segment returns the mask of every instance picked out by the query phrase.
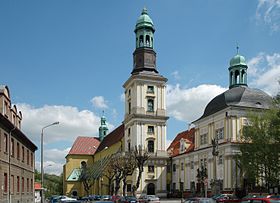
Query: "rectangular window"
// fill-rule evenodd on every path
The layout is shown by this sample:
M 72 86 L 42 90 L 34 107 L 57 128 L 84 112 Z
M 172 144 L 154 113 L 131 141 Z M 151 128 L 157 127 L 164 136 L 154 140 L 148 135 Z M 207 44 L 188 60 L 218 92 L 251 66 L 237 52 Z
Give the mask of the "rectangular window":
M 200 144 L 203 145 L 207 144 L 207 134 L 204 134 L 200 135 Z
M 7 112 L 8 110 L 8 104 L 5 100 L 4 105 L 4 114 L 7 118 L 9 116 L 7 114 L 9 113 Z
M 17 193 L 21 192 L 20 191 L 20 178 L 21 177 L 17 176 Z
M 4 173 L 4 193 L 7 193 L 8 191 L 8 178 L 7 173 Z
M 180 182 L 180 191 L 183 191 L 184 189 L 184 187 L 183 182 Z
M 154 126 L 148 126 L 148 134 L 154 134 Z
M 24 146 L 22 146 L 22 162 L 24 162 L 25 158 Z
M 217 140 L 224 139 L 224 128 L 219 128 L 221 129 L 217 129 L 216 132 L 216 137 L 219 139 Z
M 7 153 L 8 151 L 8 135 L 6 134 L 4 134 L 4 152 Z
M 33 179 L 31 179 L 30 181 L 31 189 L 32 194 L 33 192 Z
M 184 170 L 184 163 L 181 163 L 181 170 Z
M 30 155 L 31 163 L 31 167 L 33 167 L 33 153 L 31 151 Z
M 148 152 L 153 153 L 154 151 L 154 141 L 153 140 L 149 140 L 148 143 Z
M 131 102 L 128 102 L 128 113 L 131 114 Z
M 153 95 L 154 91 L 154 86 L 148 86 L 147 89 L 147 93 L 152 93 Z
M 223 157 L 224 156 L 220 155 L 218 160 L 218 164 L 223 164 Z
M 18 142 L 17 143 L 17 158 L 19 161 L 20 157 L 20 146 Z
M 167 184 L 167 191 L 171 192 L 169 191 L 171 191 L 170 184 Z
M 24 177 L 22 177 L 22 193 L 24 193 Z
M 11 156 L 14 157 L 14 140 L 15 139 L 11 138 L 11 144 L 10 142 L 11 146 Z
M 27 187 L 26 190 L 28 194 L 29 191 L 29 178 L 27 178 Z
M 2 140 L 1 129 L 0 131 L 0 152 L 2 147 L 1 144 L 2 146 Z
M 14 175 L 11 175 L 11 181 L 10 179 L 11 183 L 10 182 L 11 185 L 11 193 L 14 194 Z
M 149 165 L 148 167 L 148 171 L 149 173 L 153 173 L 154 171 L 154 166 L 153 165 Z
M 176 190 L 176 183 L 173 183 L 173 188 L 171 189 Z
M 176 172 L 176 164 L 173 164 L 173 172 Z
M 127 184 L 127 192 L 131 192 L 132 190 L 131 184 Z
M 149 112 L 153 112 L 154 110 L 154 100 L 152 99 L 148 99 L 147 102 L 147 111 Z
M 27 148 L 27 165 L 29 165 L 30 159 L 29 154 L 29 150 Z
M 194 161 L 191 161 L 190 166 L 191 169 L 194 169 Z

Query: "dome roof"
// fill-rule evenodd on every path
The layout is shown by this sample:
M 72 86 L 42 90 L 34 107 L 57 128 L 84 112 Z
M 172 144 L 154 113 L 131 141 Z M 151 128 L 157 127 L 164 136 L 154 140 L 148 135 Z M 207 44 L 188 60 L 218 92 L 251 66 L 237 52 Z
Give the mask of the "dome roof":
M 252 89 L 248 87 L 244 86 L 239 86 L 230 89 L 221 94 L 217 96 L 208 103 L 205 109 L 204 113 L 198 120 L 213 114 L 230 106 L 243 107 L 253 108 L 260 109 L 268 109 L 272 103 L 272 99 L 269 95 L 262 91 L 258 89 Z
M 238 54 L 234 56 L 230 61 L 230 65 L 231 67 L 233 66 L 242 65 L 246 65 L 244 66 L 248 65 L 246 63 L 245 57 L 241 55 Z
M 145 27 L 149 27 L 153 29 L 154 30 L 153 22 L 149 16 L 147 12 L 147 10 L 145 7 L 142 11 L 142 12 L 136 23 L 136 28 L 134 29 L 139 29 Z

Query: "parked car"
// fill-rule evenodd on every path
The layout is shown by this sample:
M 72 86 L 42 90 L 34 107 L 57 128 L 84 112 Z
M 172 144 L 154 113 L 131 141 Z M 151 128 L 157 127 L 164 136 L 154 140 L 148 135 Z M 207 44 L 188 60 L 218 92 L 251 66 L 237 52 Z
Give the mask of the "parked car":
M 111 198 L 111 196 L 109 195 L 102 195 L 101 198 L 101 200 L 110 200 Z
M 233 195 L 231 194 L 220 194 L 219 196 L 215 197 L 216 202 L 224 202 L 226 200 L 234 199 Z
M 158 197 L 154 195 L 143 195 L 139 197 L 138 200 L 139 203 L 145 203 L 150 202 L 155 203 L 159 203 L 160 201 L 159 197 Z
M 60 196 L 58 200 L 58 202 L 69 202 L 73 201 L 73 202 L 78 200 L 76 198 L 72 198 L 65 196 Z
M 207 198 L 197 197 L 193 197 L 195 198 L 190 198 L 186 200 L 185 199 L 185 203 L 215 203 L 215 200 L 212 198 Z
M 133 196 L 124 196 L 123 198 L 122 196 L 119 202 L 122 203 L 137 203 L 137 198 Z
M 121 199 L 121 196 L 117 195 L 111 196 L 111 199 L 109 199 L 115 203 L 119 203 Z
M 269 198 L 263 197 L 265 198 L 246 198 L 241 200 L 240 203 L 280 203 L 280 199 L 273 198 Z

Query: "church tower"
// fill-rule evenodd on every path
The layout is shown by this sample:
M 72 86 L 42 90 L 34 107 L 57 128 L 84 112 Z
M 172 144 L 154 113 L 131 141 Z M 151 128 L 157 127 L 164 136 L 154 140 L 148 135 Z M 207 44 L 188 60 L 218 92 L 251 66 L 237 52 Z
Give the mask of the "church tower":
M 100 143 L 108 133 L 108 129 L 105 116 L 104 115 L 104 111 L 103 114 L 101 118 L 101 123 L 99 129 L 99 137 Z
M 230 61 L 230 67 L 228 68 L 229 72 L 229 80 L 230 78 L 229 84 L 230 82 L 229 88 L 231 88 L 239 86 L 247 86 L 247 69 L 248 67 L 245 60 L 245 57 L 239 54 L 239 48 L 237 45 L 237 53 Z
M 125 132 L 125 151 L 129 151 L 139 145 L 150 153 L 150 158 L 147 162 L 143 172 L 141 182 L 137 192 L 137 194 L 155 194 L 161 196 L 166 196 L 166 166 L 168 158 L 166 150 L 166 122 L 168 118 L 166 115 L 166 85 L 167 79 L 160 75 L 156 67 L 156 53 L 154 49 L 154 35 L 155 29 L 152 21 L 148 14 L 147 9 L 144 8 L 136 23 L 136 26 L 134 31 L 136 35 L 136 48 L 133 54 L 133 69 L 129 78 L 124 84 L 123 86 L 125 90 L 125 116 L 124 120 Z M 132 176 L 131 185 L 134 185 L 136 181 L 137 173 Z

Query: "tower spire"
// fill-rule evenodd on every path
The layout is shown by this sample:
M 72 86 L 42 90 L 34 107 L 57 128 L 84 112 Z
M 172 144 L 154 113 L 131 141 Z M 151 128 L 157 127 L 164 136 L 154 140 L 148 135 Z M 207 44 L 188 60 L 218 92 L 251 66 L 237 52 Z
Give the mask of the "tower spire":
M 149 71 L 159 73 L 156 69 L 156 54 L 154 50 L 154 34 L 155 30 L 152 19 L 150 17 L 146 8 L 144 7 L 136 23 L 135 29 L 134 31 L 136 35 L 136 48 L 134 54 L 134 65 L 133 69 L 132 74 L 137 73 L 143 71 Z
M 101 142 L 107 134 L 108 133 L 108 129 L 106 121 L 106 117 L 104 115 L 104 111 L 103 109 L 101 119 L 101 123 L 99 129 L 99 138 Z
M 230 67 L 228 68 L 229 72 L 229 88 L 231 88 L 239 86 L 247 86 L 247 69 L 248 67 L 246 63 L 245 57 L 239 54 L 239 45 L 237 44 L 236 48 L 237 52 L 235 56 L 230 60 Z
M 237 51 L 237 56 L 239 53 L 239 47 L 238 42 L 236 47 Z

